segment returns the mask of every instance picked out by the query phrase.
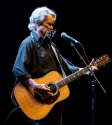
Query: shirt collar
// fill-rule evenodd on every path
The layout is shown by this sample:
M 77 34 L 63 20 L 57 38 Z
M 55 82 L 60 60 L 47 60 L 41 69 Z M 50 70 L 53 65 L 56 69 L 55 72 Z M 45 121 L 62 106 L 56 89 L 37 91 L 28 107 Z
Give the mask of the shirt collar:
M 32 37 L 36 39 L 37 42 L 39 39 L 42 40 L 44 39 L 38 35 L 38 34 L 33 31 L 30 33 Z

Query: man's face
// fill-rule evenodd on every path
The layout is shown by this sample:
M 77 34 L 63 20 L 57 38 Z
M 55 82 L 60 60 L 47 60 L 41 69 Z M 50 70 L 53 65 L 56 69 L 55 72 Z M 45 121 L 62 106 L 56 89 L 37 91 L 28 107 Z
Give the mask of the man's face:
M 38 32 L 41 37 L 45 37 L 44 36 L 49 30 L 53 30 L 54 21 L 54 17 L 53 19 L 52 15 L 48 14 L 48 16 L 47 20 L 44 21 L 43 24 L 38 27 Z

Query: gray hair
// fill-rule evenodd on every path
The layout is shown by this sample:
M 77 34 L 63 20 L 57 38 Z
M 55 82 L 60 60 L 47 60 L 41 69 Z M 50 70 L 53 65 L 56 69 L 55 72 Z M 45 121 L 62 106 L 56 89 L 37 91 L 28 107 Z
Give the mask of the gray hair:
M 43 7 L 38 7 L 34 10 L 29 18 L 29 22 L 28 27 L 30 31 L 31 29 L 31 31 L 35 29 L 37 21 L 39 24 L 42 24 L 44 20 L 45 21 L 47 18 L 47 14 L 51 14 L 53 17 L 55 22 L 56 18 L 56 13 L 52 10 L 48 8 L 45 6 Z

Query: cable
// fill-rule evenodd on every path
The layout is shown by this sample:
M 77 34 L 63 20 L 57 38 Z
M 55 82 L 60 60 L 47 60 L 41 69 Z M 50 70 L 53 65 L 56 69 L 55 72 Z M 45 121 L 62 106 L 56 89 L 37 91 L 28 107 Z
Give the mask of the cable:
M 10 112 L 5 121 L 4 125 L 6 125 L 6 123 L 11 113 L 12 113 L 16 110 L 20 108 L 21 107 L 18 107 L 16 108 Z

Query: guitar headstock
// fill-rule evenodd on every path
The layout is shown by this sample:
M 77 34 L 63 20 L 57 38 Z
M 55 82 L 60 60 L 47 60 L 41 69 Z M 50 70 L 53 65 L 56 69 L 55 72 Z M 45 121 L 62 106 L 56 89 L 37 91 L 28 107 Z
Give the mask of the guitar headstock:
M 101 57 L 96 59 L 96 61 L 91 65 L 98 66 L 103 66 L 101 65 L 105 66 L 105 64 L 106 64 L 111 61 L 111 60 L 107 54 L 106 54 L 102 56 Z

